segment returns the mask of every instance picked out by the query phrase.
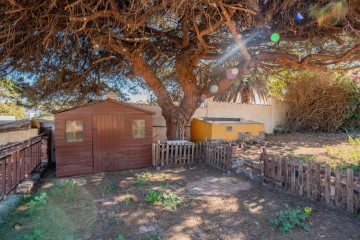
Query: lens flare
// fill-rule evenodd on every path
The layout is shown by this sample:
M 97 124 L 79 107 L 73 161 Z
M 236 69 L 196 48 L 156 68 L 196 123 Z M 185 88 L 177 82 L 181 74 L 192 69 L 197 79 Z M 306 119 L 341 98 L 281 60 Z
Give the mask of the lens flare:
M 301 21 L 305 19 L 304 18 L 300 12 L 297 12 L 295 16 L 295 18 L 297 21 Z
M 280 34 L 278 33 L 273 33 L 272 35 L 271 33 L 270 40 L 273 42 L 278 42 L 280 39 Z
M 212 85 L 210 88 L 210 92 L 212 93 L 216 93 L 218 90 L 218 86 L 216 85 Z
M 240 71 L 236 68 L 235 68 L 228 70 L 226 73 L 226 77 L 229 79 L 235 79 L 237 76 L 239 72 Z

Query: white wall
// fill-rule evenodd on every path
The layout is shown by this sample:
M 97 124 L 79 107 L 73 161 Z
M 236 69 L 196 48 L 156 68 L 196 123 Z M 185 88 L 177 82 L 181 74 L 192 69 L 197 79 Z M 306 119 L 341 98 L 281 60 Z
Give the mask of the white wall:
M 286 110 L 286 104 L 269 97 L 267 105 L 255 104 L 245 104 L 221 102 L 217 102 L 210 98 L 205 101 L 204 106 L 197 109 L 192 117 L 192 118 L 207 117 L 218 117 L 241 118 L 258 122 L 265 124 L 265 133 L 272 133 L 277 124 L 283 121 Z M 155 114 L 153 118 L 153 131 L 154 141 L 166 139 L 166 123 L 160 107 L 156 105 L 136 104 L 132 105 L 154 112 Z M 190 138 L 190 129 L 191 121 L 189 121 L 187 131 L 187 137 Z

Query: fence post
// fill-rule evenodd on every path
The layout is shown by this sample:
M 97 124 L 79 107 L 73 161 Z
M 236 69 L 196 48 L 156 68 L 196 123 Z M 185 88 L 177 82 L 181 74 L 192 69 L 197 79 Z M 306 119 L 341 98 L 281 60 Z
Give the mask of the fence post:
M 303 196 L 303 191 L 304 187 L 303 183 L 304 177 L 303 175 L 304 171 L 303 166 L 303 162 L 301 159 L 299 163 L 298 176 L 298 184 L 299 182 L 298 188 L 298 192 L 300 196 Z
M 170 144 L 166 143 L 166 165 L 170 164 L 169 163 L 169 145 Z
M 285 184 L 285 190 L 288 190 L 289 186 L 289 168 L 287 159 L 285 157 L 284 162 L 285 166 L 284 170 L 285 172 L 284 177 L 285 175 L 284 179 L 285 178 L 284 184 L 285 182 L 284 186 Z
M 294 192 L 296 191 L 296 180 L 295 165 L 295 161 L 293 161 L 295 160 L 291 161 L 291 191 Z
M 192 150 L 191 159 L 191 164 L 195 163 L 194 162 L 195 148 L 195 143 L 192 143 L 191 146 Z
M 342 180 L 341 169 L 340 167 L 336 167 L 336 171 L 335 186 L 335 205 L 338 207 L 342 206 L 341 205 L 342 186 Z
M 307 198 L 311 198 L 312 193 L 311 195 L 312 175 L 312 164 L 310 161 L 307 165 L 306 178 L 306 192 Z
M 319 201 L 321 198 L 321 191 L 320 174 L 320 165 L 318 162 L 315 166 L 315 200 Z
M 354 199 L 353 178 L 353 170 L 349 168 L 348 167 L 346 174 L 346 188 L 347 194 L 346 192 L 347 198 L 347 211 L 352 212 L 354 212 L 354 203 L 353 199 Z
M 15 147 L 14 152 L 11 156 L 13 164 L 13 183 L 15 187 L 17 184 L 18 180 L 17 181 L 18 176 L 17 171 L 18 171 L 17 166 L 17 147 Z M 13 193 L 16 194 L 16 189 L 17 189 L 16 187 L 14 188 Z
M 331 169 L 329 164 L 326 164 L 325 169 L 325 180 L 324 178 L 325 186 L 325 191 L 324 195 L 326 203 L 330 204 L 331 186 Z

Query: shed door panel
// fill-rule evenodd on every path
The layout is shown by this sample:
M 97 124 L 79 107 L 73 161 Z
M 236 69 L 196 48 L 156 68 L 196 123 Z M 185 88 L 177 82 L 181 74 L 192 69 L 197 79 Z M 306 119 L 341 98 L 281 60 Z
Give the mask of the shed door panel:
M 121 146 L 123 123 L 123 117 L 119 115 L 93 115 L 93 145 L 94 167 L 94 173 L 122 170 L 122 150 Z

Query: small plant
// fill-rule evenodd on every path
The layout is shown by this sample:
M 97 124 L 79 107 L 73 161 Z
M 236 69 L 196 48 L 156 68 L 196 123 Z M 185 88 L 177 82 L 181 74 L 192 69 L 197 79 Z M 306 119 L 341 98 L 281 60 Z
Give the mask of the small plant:
M 96 181 L 98 182 L 95 182 L 95 185 L 98 189 L 101 185 L 101 182 L 100 181 Z
M 275 226 L 275 229 L 279 229 L 281 233 L 293 232 L 292 231 L 292 229 L 297 226 L 301 227 L 307 231 L 310 231 L 310 227 L 306 223 L 305 224 L 307 215 L 303 210 L 297 209 L 291 209 L 289 208 L 285 211 L 280 211 L 276 213 L 277 217 L 273 219 L 271 218 L 270 217 L 269 222 Z
M 30 210 L 34 210 L 39 207 L 46 205 L 47 201 L 49 197 L 48 196 L 45 192 L 41 191 L 40 191 L 34 195 L 30 198 L 29 205 Z
M 106 178 L 108 174 L 105 172 L 100 172 L 101 179 L 102 178 Z
M 45 237 L 45 232 L 44 230 L 39 228 L 35 228 L 32 232 L 25 234 L 23 237 L 24 240 L 37 240 L 44 239 Z
M 312 211 L 312 208 L 308 207 L 306 207 L 305 206 L 304 211 L 307 216 L 310 216 Z
M 360 214 L 359 214 L 355 216 L 355 220 L 356 219 L 360 220 Z
M 125 197 L 124 200 L 125 205 L 130 205 L 132 201 L 133 201 L 131 197 Z
M 115 192 L 116 191 L 118 187 L 116 183 L 114 182 L 110 182 L 112 183 L 109 183 L 107 187 L 108 191 L 113 192 Z
M 155 230 L 153 232 L 149 233 L 146 234 L 146 239 L 149 240 L 161 240 L 163 236 L 162 232 Z
M 165 188 L 167 188 L 169 184 L 168 183 L 165 185 L 161 186 L 162 190 L 161 199 L 161 203 L 168 207 L 169 207 L 173 210 L 176 210 L 177 206 L 179 206 L 181 202 L 180 203 L 180 198 L 175 194 L 177 193 L 171 193 Z
M 161 192 L 157 191 L 152 188 L 151 187 L 148 191 L 148 192 L 145 197 L 148 202 L 150 203 L 154 203 L 160 201 L 161 197 Z
M 251 206 L 250 205 L 249 203 L 245 202 L 244 204 L 244 208 L 248 210 L 249 210 Z
M 126 240 L 126 238 L 122 235 L 118 235 L 115 240 Z
M 145 172 L 140 175 L 136 176 L 135 183 L 136 186 L 142 186 L 146 184 L 148 180 L 148 173 Z

